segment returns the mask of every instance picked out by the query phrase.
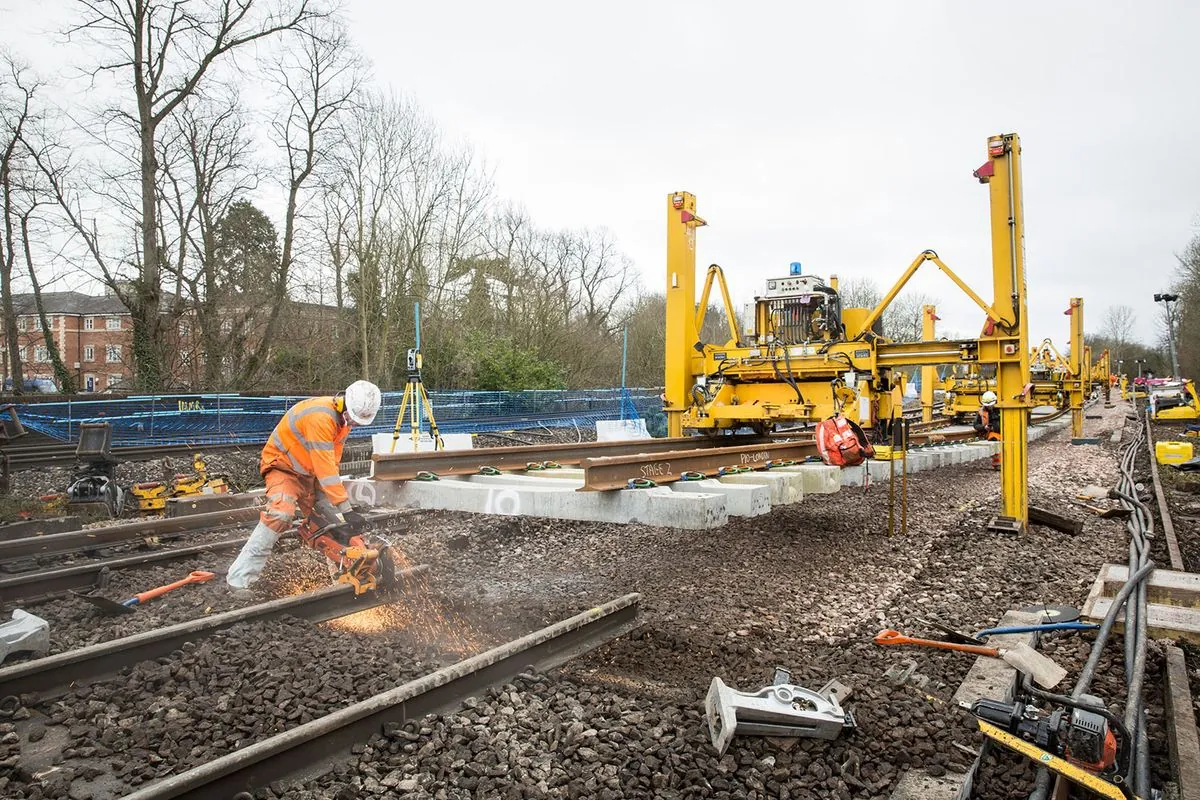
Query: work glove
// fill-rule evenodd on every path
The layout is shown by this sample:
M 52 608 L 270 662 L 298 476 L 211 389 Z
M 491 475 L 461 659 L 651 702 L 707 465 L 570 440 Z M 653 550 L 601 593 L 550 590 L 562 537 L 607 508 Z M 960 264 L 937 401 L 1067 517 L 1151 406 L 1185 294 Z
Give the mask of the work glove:
M 364 515 L 356 510 L 351 510 L 343 514 L 343 517 L 348 526 L 354 529 L 360 529 L 365 526 L 366 522 Z

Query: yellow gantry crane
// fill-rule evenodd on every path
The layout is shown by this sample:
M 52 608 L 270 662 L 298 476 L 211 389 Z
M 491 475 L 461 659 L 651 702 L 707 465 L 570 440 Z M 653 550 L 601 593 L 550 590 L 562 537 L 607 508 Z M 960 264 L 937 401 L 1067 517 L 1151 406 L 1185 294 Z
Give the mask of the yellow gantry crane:
M 1026 434 L 1031 401 L 1027 385 L 1029 367 L 1020 148 L 1016 133 L 989 137 L 986 161 L 973 175 L 989 188 L 992 247 L 993 302 L 989 305 L 931 250 L 921 252 L 875 309 L 842 308 L 836 282 L 802 274 L 797 264 L 787 276 L 767 281 L 766 294 L 755 299 L 753 330 L 740 335 L 721 267 L 710 266 L 699 305 L 696 296 L 696 236 L 706 222 L 697 214 L 696 197 L 686 191 L 668 195 L 665 403 L 669 436 L 681 436 L 685 430 L 717 435 L 743 426 L 765 433 L 781 423 L 811 423 L 842 413 L 867 428 L 884 429 L 893 416 L 907 368 L 963 364 L 994 365 L 1002 436 L 1002 509 L 996 526 L 1021 531 L 1028 522 Z M 920 266 L 932 261 L 982 310 L 986 323 L 976 339 L 895 342 L 882 335 L 879 324 L 883 313 Z M 702 342 L 699 334 L 714 281 L 723 294 L 730 335 L 725 342 Z

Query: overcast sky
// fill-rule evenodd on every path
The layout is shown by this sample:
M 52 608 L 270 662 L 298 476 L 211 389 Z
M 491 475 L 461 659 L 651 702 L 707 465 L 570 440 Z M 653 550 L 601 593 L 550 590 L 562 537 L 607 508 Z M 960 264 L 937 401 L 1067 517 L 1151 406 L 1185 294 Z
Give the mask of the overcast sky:
M 1016 131 L 1023 142 L 1027 263 L 1033 338 L 1067 342 L 1067 298 L 1084 296 L 1089 332 L 1097 329 L 1107 306 L 1125 302 L 1136 310 L 1140 338 L 1157 336 L 1153 293 L 1168 288 L 1177 253 L 1200 228 L 1200 102 L 1198 98 L 1200 2 L 910 2 L 899 3 L 721 2 L 398 2 L 347 0 L 353 35 L 374 65 L 377 83 L 411 95 L 454 137 L 471 141 L 494 169 L 500 194 L 524 205 L 541 226 L 607 226 L 638 265 L 645 287 L 660 291 L 664 281 L 666 195 L 681 188 L 695 193 L 709 227 L 699 232 L 698 263 L 721 263 L 740 304 L 795 260 L 815 275 L 869 276 L 889 286 L 920 250 L 932 248 L 987 299 L 991 296 L 988 192 L 970 173 L 986 160 L 985 143 L 990 134 Z M 69 2 L 0 3 L 1 41 L 44 63 L 54 49 L 36 47 L 36 36 Z M 974 335 L 982 315 L 930 264 L 912 285 L 937 296 L 944 329 Z

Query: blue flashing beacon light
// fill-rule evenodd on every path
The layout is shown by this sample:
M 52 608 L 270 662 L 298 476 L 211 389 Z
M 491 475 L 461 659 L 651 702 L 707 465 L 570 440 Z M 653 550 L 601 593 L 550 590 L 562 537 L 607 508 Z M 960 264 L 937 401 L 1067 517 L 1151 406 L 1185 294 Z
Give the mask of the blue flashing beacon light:
M 789 274 L 793 276 L 802 275 L 802 266 L 801 262 L 790 262 L 790 270 Z

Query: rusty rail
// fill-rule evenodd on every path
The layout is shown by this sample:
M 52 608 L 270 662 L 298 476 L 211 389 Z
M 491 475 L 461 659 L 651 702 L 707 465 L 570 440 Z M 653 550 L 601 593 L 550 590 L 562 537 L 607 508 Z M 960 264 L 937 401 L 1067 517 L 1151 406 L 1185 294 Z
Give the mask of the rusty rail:
M 626 488 L 631 480 L 640 481 L 645 480 L 660 484 L 681 480 L 689 473 L 717 475 L 724 471 L 740 471 L 766 468 L 779 461 L 801 461 L 818 454 L 815 443 L 811 441 L 796 441 L 729 447 L 715 447 L 587 458 L 581 460 L 580 465 L 584 471 L 584 490 L 605 491 Z
M 628 594 L 525 636 L 270 737 L 133 791 L 125 800 L 169 800 L 173 798 L 238 798 L 279 781 L 318 774 L 330 765 L 349 756 L 355 744 L 366 742 L 388 724 L 397 725 L 458 706 L 464 699 L 512 679 L 526 670 L 547 671 L 637 626 L 641 595 Z
M 740 445 L 764 443 L 767 439 L 757 436 L 731 437 L 688 437 L 609 442 L 595 442 L 484 448 L 468 450 L 413 453 L 376 454 L 372 457 L 375 464 L 374 478 L 381 480 L 412 480 L 424 471 L 440 476 L 477 474 L 482 468 L 488 467 L 503 471 L 522 470 L 527 464 L 551 461 L 561 465 L 578 465 L 585 459 L 608 456 L 622 456 L 632 454 L 651 454 L 698 449 L 731 450 Z

